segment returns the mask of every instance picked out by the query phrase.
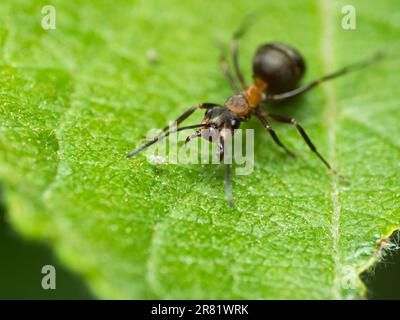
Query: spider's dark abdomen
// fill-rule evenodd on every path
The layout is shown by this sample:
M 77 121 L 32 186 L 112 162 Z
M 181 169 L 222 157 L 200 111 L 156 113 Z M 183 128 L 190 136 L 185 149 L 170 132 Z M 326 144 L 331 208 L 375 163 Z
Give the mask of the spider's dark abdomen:
M 263 45 L 258 48 L 253 58 L 253 76 L 260 78 L 268 84 L 268 91 L 271 93 L 280 93 L 294 89 L 302 77 L 305 71 L 305 64 L 304 60 L 298 51 L 286 44 L 274 42 L 276 43 L 268 43 Z

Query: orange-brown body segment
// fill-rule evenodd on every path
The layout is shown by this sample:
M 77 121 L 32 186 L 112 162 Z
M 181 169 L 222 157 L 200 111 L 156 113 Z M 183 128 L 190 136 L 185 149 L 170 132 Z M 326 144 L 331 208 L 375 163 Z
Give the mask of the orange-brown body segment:
M 253 84 L 247 88 L 245 92 L 247 100 L 249 104 L 249 109 L 253 109 L 259 105 L 262 100 L 262 96 L 263 94 L 267 88 L 267 83 L 262 80 L 258 78 L 254 78 L 253 80 Z
M 246 90 L 232 96 L 227 99 L 224 106 L 241 118 L 248 118 L 252 113 L 255 108 L 261 103 L 263 98 L 263 94 L 267 88 L 267 83 L 262 80 L 258 78 L 253 78 L 253 84 L 246 88 Z

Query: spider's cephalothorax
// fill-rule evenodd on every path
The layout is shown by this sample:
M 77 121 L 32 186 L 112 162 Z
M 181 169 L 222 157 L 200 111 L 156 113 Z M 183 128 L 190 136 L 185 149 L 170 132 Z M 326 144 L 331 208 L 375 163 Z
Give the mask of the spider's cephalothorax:
M 321 83 L 367 65 L 376 60 L 379 56 L 375 56 L 367 60 L 351 65 L 313 81 L 303 86 L 297 87 L 305 72 L 305 63 L 300 53 L 289 45 L 277 42 L 264 44 L 258 48 L 253 58 L 253 81 L 251 85 L 247 84 L 239 68 L 238 57 L 237 36 L 232 41 L 232 58 L 237 80 L 233 75 L 224 56 L 220 57 L 222 69 L 234 91 L 233 95 L 227 99 L 223 105 L 212 103 L 202 103 L 192 107 L 176 119 L 177 126 L 194 112 L 199 109 L 206 109 L 205 116 L 200 124 L 174 128 L 165 127 L 163 133 L 132 151 L 127 157 L 131 157 L 147 147 L 166 137 L 173 132 L 197 128 L 197 130 L 187 137 L 186 143 L 195 138 L 201 137 L 218 145 L 219 158 L 223 160 L 224 152 L 224 141 L 233 135 L 235 129 L 239 128 L 241 122 L 246 121 L 253 115 L 259 119 L 276 144 L 292 156 L 294 155 L 280 140 L 270 124 L 268 118 L 295 126 L 310 149 L 323 162 L 326 167 L 336 173 L 318 151 L 301 125 L 293 118 L 268 112 L 263 110 L 264 105 L 270 101 L 279 101 L 300 95 Z M 227 164 L 226 177 L 227 194 L 228 202 L 232 204 L 232 198 L 230 180 L 230 164 Z M 242 35 L 244 30 L 235 34 Z
M 222 139 L 228 138 L 228 136 L 233 134 L 233 130 L 239 128 L 240 124 L 240 119 L 235 113 L 224 107 L 219 106 L 215 106 L 215 107 L 208 109 L 205 113 L 202 123 L 208 127 L 200 129 L 202 133 L 203 138 L 213 142 L 216 139 L 209 139 L 214 136 L 211 132 L 211 135 L 208 133 L 214 130 L 218 130 Z M 230 131 L 225 133 L 221 133 L 223 130 Z
M 234 95 L 228 98 L 224 103 L 224 107 L 236 114 L 239 118 L 243 120 L 247 120 L 262 101 L 264 97 L 264 93 L 267 87 L 267 83 L 260 79 L 261 78 L 254 77 L 253 82 L 250 86 L 246 86 L 245 90 Z
M 185 143 L 186 144 L 195 138 L 201 137 L 210 142 L 218 144 L 218 154 L 221 161 L 224 155 L 223 149 L 224 145 L 224 141 L 233 136 L 234 130 L 239 128 L 241 120 L 235 113 L 223 106 L 215 105 L 210 104 L 207 109 L 204 117 L 200 125 L 199 129 L 187 137 Z M 199 105 L 198 108 L 204 108 L 206 105 Z

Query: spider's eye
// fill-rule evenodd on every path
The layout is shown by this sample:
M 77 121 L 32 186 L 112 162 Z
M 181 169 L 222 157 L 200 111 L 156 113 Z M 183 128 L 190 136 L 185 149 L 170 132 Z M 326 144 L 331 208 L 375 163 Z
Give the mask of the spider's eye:
M 209 116 L 211 114 L 212 110 L 212 108 L 210 108 L 205 111 L 205 116 Z
M 234 118 L 231 120 L 231 125 L 233 129 L 238 129 L 240 125 L 240 121 L 238 119 Z

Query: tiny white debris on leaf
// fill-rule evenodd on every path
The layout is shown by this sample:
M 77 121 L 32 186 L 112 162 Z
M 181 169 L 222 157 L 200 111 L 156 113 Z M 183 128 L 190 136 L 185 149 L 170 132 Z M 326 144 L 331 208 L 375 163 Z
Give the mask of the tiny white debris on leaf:
M 147 57 L 149 60 L 149 61 L 153 62 L 157 60 L 158 60 L 158 54 L 157 50 L 153 49 L 149 49 L 147 52 Z
M 148 157 L 148 161 L 151 163 L 160 164 L 164 164 L 166 163 L 166 159 L 164 157 L 156 155 L 149 155 Z

